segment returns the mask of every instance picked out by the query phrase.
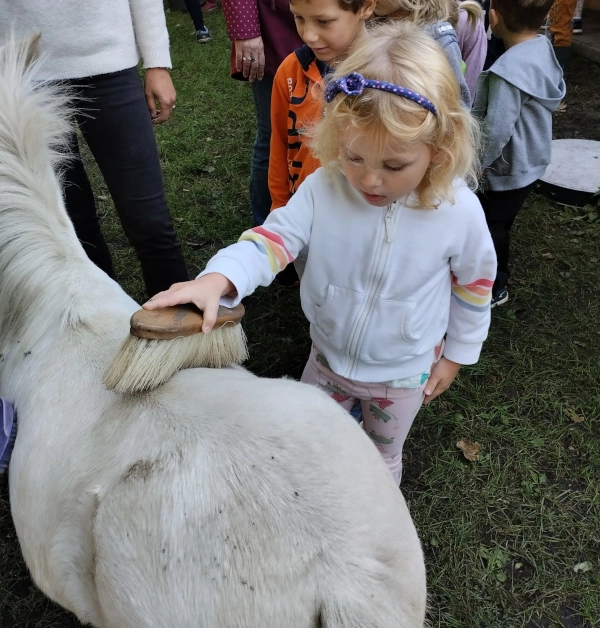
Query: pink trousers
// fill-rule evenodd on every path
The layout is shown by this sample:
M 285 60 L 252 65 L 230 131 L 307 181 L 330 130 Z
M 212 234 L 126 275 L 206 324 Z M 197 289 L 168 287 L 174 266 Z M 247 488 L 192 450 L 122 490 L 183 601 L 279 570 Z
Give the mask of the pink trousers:
M 402 454 L 403 446 L 413 422 L 423 402 L 425 382 L 416 388 L 393 388 L 381 383 L 366 383 L 350 380 L 339 375 L 330 370 L 325 359 L 314 345 L 301 378 L 303 382 L 318 386 L 322 389 L 347 410 L 350 411 L 356 399 L 361 399 L 364 429 L 382 455 L 395 480 L 400 483 L 402 472 Z M 434 364 L 442 355 L 443 342 L 436 349 Z

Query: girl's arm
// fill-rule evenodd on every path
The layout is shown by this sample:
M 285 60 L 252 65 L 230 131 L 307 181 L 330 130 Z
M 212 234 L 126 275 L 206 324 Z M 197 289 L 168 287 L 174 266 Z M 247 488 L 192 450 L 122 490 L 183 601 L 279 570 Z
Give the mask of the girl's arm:
M 496 273 L 496 257 L 494 248 L 481 206 L 475 196 L 469 191 L 470 212 L 465 212 L 462 224 L 458 224 L 456 228 L 461 229 L 464 236 L 460 250 L 449 259 L 452 278 L 452 295 L 449 320 L 443 356 L 433 367 L 424 391 L 424 404 L 429 403 L 447 389 L 455 379 L 462 365 L 476 363 L 489 328 L 491 291 Z
M 278 273 L 294 260 L 302 249 L 309 243 L 314 211 L 313 181 L 317 175 L 312 175 L 301 186 L 287 205 L 272 212 L 263 225 L 244 232 L 237 243 L 219 251 L 209 262 L 205 270 L 195 280 L 174 285 L 168 290 L 157 295 L 143 306 L 147 309 L 151 309 L 192 302 L 205 312 L 205 326 L 212 328 L 219 302 L 228 307 L 236 306 L 242 298 L 252 293 L 258 285 L 268 286 Z
M 480 203 L 472 192 L 468 191 L 468 198 L 465 192 L 460 195 L 464 198 L 456 201 L 469 206 L 462 213 L 462 220 L 457 221 L 456 228 L 460 230 L 460 240 L 456 252 L 450 259 L 450 267 L 452 282 L 452 294 L 444 355 L 448 360 L 464 365 L 473 364 L 478 361 L 483 342 L 487 336 L 491 318 L 490 312 L 491 290 L 495 279 L 497 266 L 495 250 Z

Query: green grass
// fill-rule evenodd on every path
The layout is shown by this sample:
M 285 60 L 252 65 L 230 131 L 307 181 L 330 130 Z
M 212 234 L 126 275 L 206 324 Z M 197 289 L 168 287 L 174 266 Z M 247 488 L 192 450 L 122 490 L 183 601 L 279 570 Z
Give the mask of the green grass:
M 590 211 L 559 207 L 540 196 L 533 196 L 514 229 L 514 277 L 508 304 L 494 310 L 492 328 L 479 365 L 464 370 L 444 397 L 421 411 L 405 448 L 405 478 L 402 485 L 426 552 L 429 580 L 431 626 L 448 628 L 587 627 L 600 626 L 600 232 L 600 220 Z M 254 125 L 250 86 L 228 79 L 229 47 L 220 11 L 206 17 L 215 41 L 201 46 L 194 43 L 189 16 L 178 13 L 169 14 L 178 101 L 174 119 L 157 130 L 169 203 L 192 272 L 197 272 L 218 248 L 233 241 L 250 223 L 247 186 Z M 300 375 L 309 350 L 307 325 L 300 309 L 297 290 L 262 289 L 249 299 L 245 326 L 250 342 L 250 370 L 265 376 Z M 6 482 L 2 479 L 0 509 L 0 628 L 12 626 L 52 627 L 79 626 L 76 620 L 44 598 L 31 584 L 21 558 L 9 514 Z M 112 248 L 120 280 L 132 296 L 144 298 L 138 265 L 124 238 L 101 180 L 92 168 L 105 230 Z M 455 446 L 462 437 L 482 444 L 479 462 L 468 462 Z

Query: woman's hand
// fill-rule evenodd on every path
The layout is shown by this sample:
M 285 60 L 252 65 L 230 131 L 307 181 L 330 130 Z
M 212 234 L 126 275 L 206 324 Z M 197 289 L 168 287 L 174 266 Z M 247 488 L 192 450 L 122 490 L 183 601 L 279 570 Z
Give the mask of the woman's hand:
M 265 64 L 264 45 L 261 37 L 244 40 L 235 40 L 234 43 L 236 59 L 236 71 L 241 72 L 245 78 L 252 82 L 256 79 L 261 81 L 264 75 Z
M 210 273 L 202 277 L 191 281 L 173 284 L 168 290 L 159 293 L 143 304 L 142 308 L 150 310 L 181 304 L 192 303 L 198 307 L 203 313 L 203 333 L 210 333 L 216 321 L 220 297 L 235 291 L 235 287 L 224 275 L 217 273 Z
M 461 365 L 442 357 L 432 368 L 431 374 L 426 383 L 424 393 L 425 393 L 424 404 L 427 404 L 438 396 L 449 387 L 456 377 L 461 367 Z
M 147 68 L 145 78 L 145 94 L 148 107 L 153 124 L 160 124 L 169 119 L 174 108 L 176 99 L 176 93 L 168 70 L 164 68 Z M 155 105 L 158 101 L 158 107 Z

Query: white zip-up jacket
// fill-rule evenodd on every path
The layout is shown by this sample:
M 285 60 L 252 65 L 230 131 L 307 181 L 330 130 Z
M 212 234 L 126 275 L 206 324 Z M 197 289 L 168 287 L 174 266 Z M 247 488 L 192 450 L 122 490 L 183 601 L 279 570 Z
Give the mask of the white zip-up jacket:
M 383 209 L 369 205 L 341 173 L 320 169 L 306 179 L 286 206 L 272 212 L 263 226 L 244 232 L 239 242 L 224 249 L 211 259 L 202 275 L 215 272 L 225 275 L 236 286 L 237 296 L 222 298 L 222 304 L 232 307 L 259 285 L 267 286 L 287 263 L 291 262 L 306 245 L 310 247 L 300 290 L 303 310 L 310 323 L 311 338 L 336 374 L 361 382 L 385 382 L 429 371 L 436 346 L 446 334 L 445 357 L 460 364 L 473 364 L 477 361 L 490 324 L 490 293 L 496 273 L 496 256 L 482 208 L 477 198 L 461 179 L 455 182 L 455 205 L 444 201 L 436 210 L 411 209 L 400 200 Z

